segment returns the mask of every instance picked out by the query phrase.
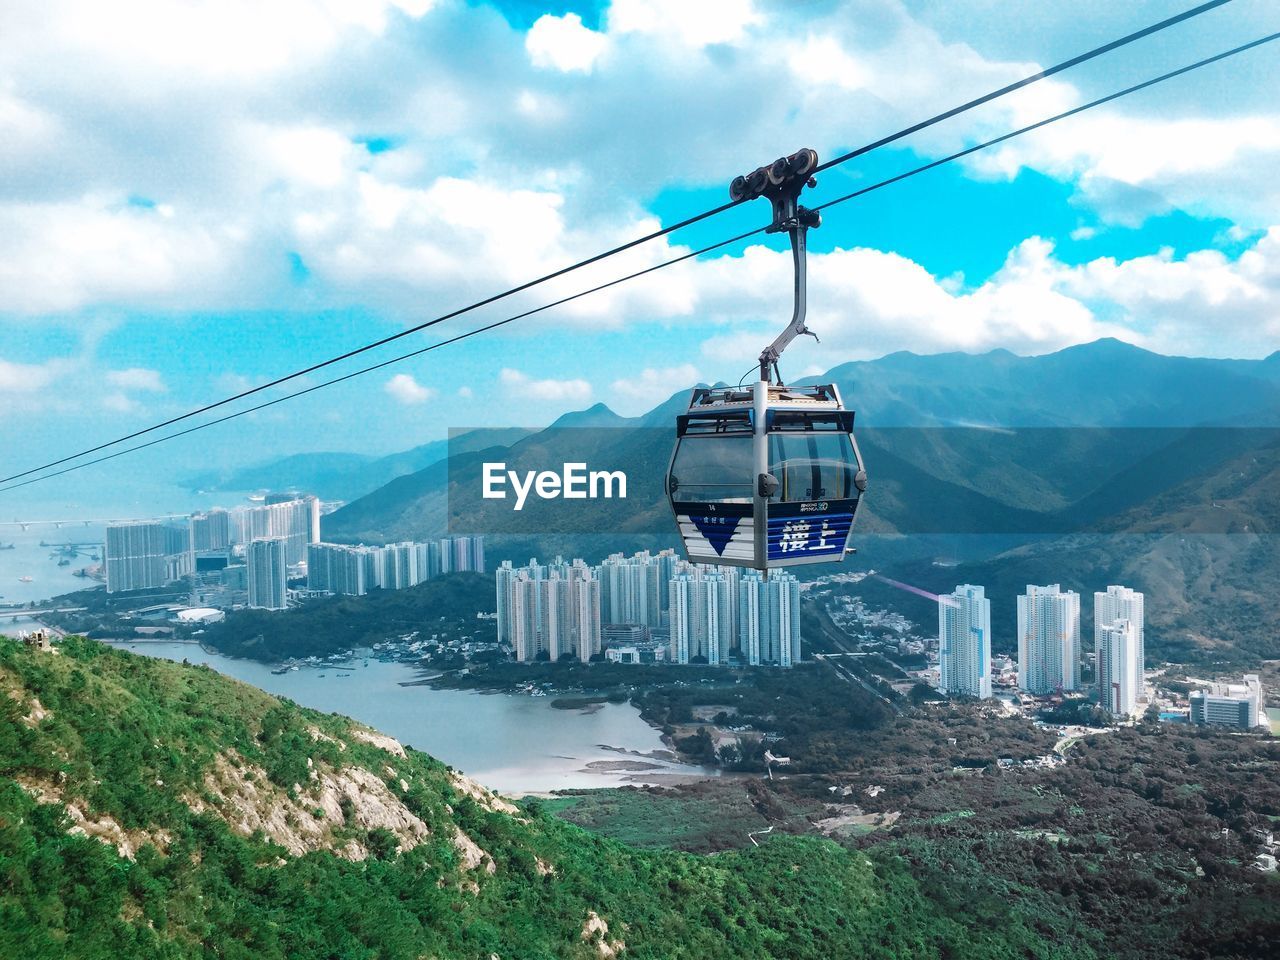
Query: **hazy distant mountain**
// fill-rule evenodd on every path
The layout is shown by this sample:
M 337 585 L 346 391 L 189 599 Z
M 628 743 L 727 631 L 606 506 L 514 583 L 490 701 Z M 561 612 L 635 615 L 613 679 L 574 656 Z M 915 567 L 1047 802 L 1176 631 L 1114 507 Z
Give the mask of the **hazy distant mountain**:
M 377 457 L 348 453 L 317 453 L 299 454 L 232 471 L 200 473 L 188 479 L 189 486 L 207 490 L 251 491 L 256 490 L 301 490 L 314 493 L 325 499 L 352 500 L 379 488 L 399 477 L 419 471 L 449 456 L 451 447 L 454 453 L 469 451 L 474 442 L 467 433 L 453 439 L 433 441 L 403 452 Z M 483 436 L 486 444 L 510 443 L 527 434 L 529 430 L 518 428 L 487 430 L 476 436 Z
M 1253 422 L 1280 426 L 1280 353 L 1261 361 L 1166 357 L 1110 338 L 1035 357 L 1021 357 L 1000 349 L 979 355 L 953 353 L 925 356 L 900 351 L 877 360 L 846 363 L 809 382 L 834 380 L 864 422 L 873 426 L 988 425 L 1003 427 L 1050 426 L 1177 426 Z
M 966 579 L 987 583 L 998 603 L 1012 607 L 1015 588 L 1051 577 L 1086 594 L 1119 580 L 1149 592 L 1154 650 L 1219 643 L 1263 653 L 1275 647 L 1271 602 L 1248 585 L 1280 573 L 1280 553 L 1255 534 L 1279 528 L 1280 432 L 1258 427 L 1280 424 L 1280 358 L 1240 361 L 1163 357 L 1110 339 L 1039 357 L 1018 357 L 1002 350 L 978 356 L 894 354 L 879 360 L 844 364 L 828 373 L 858 413 L 859 438 L 872 482 L 862 518 L 859 564 L 929 579 L 926 589 L 947 590 Z M 550 530 L 542 504 L 531 502 L 489 549 L 495 559 L 563 552 L 597 558 L 612 549 L 673 545 L 661 482 L 672 444 L 674 418 L 688 402 L 683 390 L 643 417 L 621 418 L 602 405 L 560 418 L 555 427 L 653 427 L 592 434 L 599 463 L 628 472 L 630 509 L 622 515 L 604 505 L 584 513 L 580 530 Z M 474 490 L 450 488 L 448 464 L 439 463 L 373 491 L 325 519 L 325 537 L 372 542 L 441 535 L 449 521 L 475 519 Z M 572 429 L 554 429 L 523 438 L 506 448 L 503 459 L 550 464 L 576 459 Z M 479 453 L 454 458 L 455 477 L 478 475 Z M 939 551 L 964 561 L 959 568 L 933 566 Z
M 886 532 L 982 532 L 1026 530 L 1030 515 L 1045 518 L 1044 532 L 1072 526 L 1074 510 L 1096 520 L 1188 479 L 1191 473 L 1238 454 L 1256 440 L 1238 432 L 1178 431 L 1192 426 L 1280 423 L 1280 359 L 1233 361 L 1165 357 L 1113 340 L 1103 340 L 1040 357 L 1019 357 L 1007 352 L 926 356 L 899 352 L 878 360 L 843 364 L 821 379 L 836 381 L 858 417 L 859 435 L 874 488 L 867 505 L 869 528 Z M 688 393 L 683 389 L 642 417 L 622 418 L 603 404 L 562 416 L 547 433 L 524 437 L 522 444 L 542 447 L 560 428 L 625 426 L 655 429 L 622 431 L 634 436 L 599 439 L 602 462 L 643 471 L 629 474 L 640 496 L 661 502 L 661 477 L 673 440 L 674 417 L 685 409 Z M 446 494 L 446 469 L 410 473 L 352 503 L 325 520 L 329 531 L 344 538 L 391 539 L 441 534 L 446 517 L 444 504 L 428 502 Z M 476 435 L 475 446 L 489 446 L 489 431 Z M 501 444 L 520 451 L 522 443 L 500 436 Z M 1009 432 L 1005 427 L 1058 428 Z

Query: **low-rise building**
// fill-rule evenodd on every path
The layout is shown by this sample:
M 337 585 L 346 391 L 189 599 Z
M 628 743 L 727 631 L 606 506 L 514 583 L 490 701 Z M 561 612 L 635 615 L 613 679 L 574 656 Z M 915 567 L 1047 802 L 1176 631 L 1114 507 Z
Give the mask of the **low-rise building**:
M 1261 682 L 1259 675 L 1245 675 L 1241 684 L 1215 683 L 1203 690 L 1193 692 L 1190 696 L 1190 714 L 1191 722 L 1202 725 L 1220 725 L 1242 730 L 1250 730 L 1256 727 L 1269 725 L 1264 708 Z
M 622 664 L 639 664 L 665 662 L 667 658 L 667 646 L 659 642 L 649 641 L 650 642 L 623 644 L 609 647 L 604 653 L 606 660 L 610 662 Z

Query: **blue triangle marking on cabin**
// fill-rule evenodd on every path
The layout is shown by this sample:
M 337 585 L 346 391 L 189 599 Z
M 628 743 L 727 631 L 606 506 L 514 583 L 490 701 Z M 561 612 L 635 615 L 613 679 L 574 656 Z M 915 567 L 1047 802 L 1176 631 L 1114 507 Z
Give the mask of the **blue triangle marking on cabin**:
M 718 555 L 723 555 L 724 550 L 732 538 L 739 521 L 737 517 L 693 516 L 691 520 L 702 535 L 707 539 Z

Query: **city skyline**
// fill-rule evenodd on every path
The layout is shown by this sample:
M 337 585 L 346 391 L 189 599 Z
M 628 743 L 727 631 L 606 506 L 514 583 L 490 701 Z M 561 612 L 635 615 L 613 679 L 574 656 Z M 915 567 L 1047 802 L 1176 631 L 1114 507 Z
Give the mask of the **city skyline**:
M 773 570 L 766 579 L 759 571 L 687 563 L 669 549 L 653 554 L 645 550 L 629 557 L 617 552 L 593 567 L 580 558 L 567 562 L 558 557 L 543 565 L 535 558 L 521 568 L 506 560 L 495 571 L 497 642 L 511 644 L 516 661 L 558 660 L 567 652 L 584 661 L 605 656 L 606 647 L 626 647 L 639 661 L 643 654 L 651 663 L 655 647 L 665 648 L 660 660 L 677 664 L 728 665 L 735 650 L 743 665 L 789 667 L 801 660 L 799 581 L 790 574 Z

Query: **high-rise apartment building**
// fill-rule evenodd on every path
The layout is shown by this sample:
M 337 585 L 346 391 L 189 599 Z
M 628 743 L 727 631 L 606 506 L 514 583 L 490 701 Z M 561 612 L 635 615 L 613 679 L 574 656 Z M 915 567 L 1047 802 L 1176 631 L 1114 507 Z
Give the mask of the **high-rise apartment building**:
M 230 512 L 229 519 L 235 542 L 246 544 L 257 539 L 284 539 L 286 543 L 286 559 L 289 564 L 299 563 L 307 558 L 307 544 L 319 542 L 319 500 L 313 496 L 272 495 L 262 506 L 240 507 Z
M 613 624 L 641 624 L 652 627 L 658 624 L 651 619 L 656 606 L 650 603 L 649 591 L 652 584 L 648 571 L 650 556 L 646 553 L 628 557 L 618 553 L 606 558 L 599 567 L 603 613 L 606 622 Z
M 454 572 L 485 572 L 485 553 L 483 536 L 460 536 L 449 538 L 442 538 L 427 545 L 427 578 Z
M 1117 621 L 1128 621 L 1133 631 L 1133 645 L 1126 644 L 1125 657 L 1132 658 L 1132 666 L 1126 667 L 1125 683 L 1132 687 L 1132 692 L 1126 686 L 1125 699 L 1132 693 L 1135 704 L 1147 699 L 1147 690 L 1142 671 L 1147 662 L 1146 637 L 1146 600 L 1137 590 L 1131 590 L 1126 586 L 1110 585 L 1105 592 L 1093 594 L 1093 648 L 1099 702 L 1105 707 L 1112 701 L 1112 688 L 1116 683 L 1115 677 L 1107 674 L 1108 664 L 1115 663 L 1115 655 L 1107 652 L 1105 648 L 1107 637 L 1103 632 Z M 1129 664 L 1130 660 L 1125 658 L 1124 663 Z
M 425 572 L 420 566 L 419 545 L 411 542 L 401 542 L 374 549 L 376 583 L 379 588 L 388 590 L 403 589 L 416 585 L 426 579 Z
M 748 665 L 771 665 L 790 667 L 801 660 L 800 641 L 800 600 L 799 581 L 792 575 L 783 571 L 770 571 L 767 576 L 756 570 L 734 568 L 736 621 L 731 626 L 739 650 Z
M 737 645 L 749 666 L 762 665 L 762 624 L 769 621 L 763 585 L 764 577 L 763 572 L 753 569 L 744 569 L 739 577 L 738 594 Z
M 972 696 L 984 699 L 991 697 L 990 657 L 991 653 L 990 604 L 983 587 L 965 584 L 958 586 L 952 594 L 939 598 L 940 689 L 950 695 Z
M 246 546 L 248 605 L 253 608 L 280 610 L 287 609 L 287 561 L 288 539 L 284 537 L 255 539 Z
M 511 643 L 517 660 L 528 662 L 539 659 L 557 660 L 569 653 L 584 663 L 602 652 L 601 584 L 594 570 L 579 559 L 567 564 L 558 557 L 545 567 L 532 560 L 527 567 L 515 568 L 506 561 L 497 570 L 497 626 L 499 642 Z
M 1018 682 L 1023 690 L 1036 695 L 1074 691 L 1079 688 L 1080 642 L 1080 596 L 1073 591 L 1062 591 L 1058 584 L 1045 586 L 1027 585 L 1026 593 L 1017 597 L 1018 665 Z
M 307 561 L 307 585 L 310 590 L 327 592 L 338 595 L 361 596 L 378 586 L 377 548 L 324 543 L 308 544 Z
M 1143 672 L 1136 624 L 1127 619 L 1118 619 L 1109 623 L 1095 624 L 1096 649 L 1095 654 L 1100 706 L 1114 717 L 1136 717 L 1141 709 L 1139 705 L 1143 689 Z
M 216 509 L 203 513 L 192 514 L 189 523 L 192 549 L 198 553 L 226 550 L 232 544 L 232 533 L 229 513 L 225 510 Z
M 716 665 L 721 663 L 721 652 L 729 640 L 729 627 L 726 618 L 729 603 L 728 586 L 721 574 L 698 571 L 677 574 L 669 584 L 670 598 L 670 647 L 672 659 L 678 663 L 704 663 Z
M 380 546 L 350 545 L 319 543 L 309 545 L 307 556 L 308 589 L 338 594 L 362 595 L 373 589 L 397 590 L 414 586 L 440 573 L 440 559 L 442 555 L 449 557 L 451 565 L 456 556 L 464 556 L 467 563 L 483 562 L 483 539 L 470 537 L 465 549 L 455 549 L 453 540 L 434 541 L 426 543 L 402 542 Z
M 164 523 L 157 521 L 137 521 L 111 524 L 106 527 L 103 559 L 108 593 L 159 587 L 168 582 L 168 550 L 169 540 Z

